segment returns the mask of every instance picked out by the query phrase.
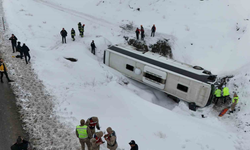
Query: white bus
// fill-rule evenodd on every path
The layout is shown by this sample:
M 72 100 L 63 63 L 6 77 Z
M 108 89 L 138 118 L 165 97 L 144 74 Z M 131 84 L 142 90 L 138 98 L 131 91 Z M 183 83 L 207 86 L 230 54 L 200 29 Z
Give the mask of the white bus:
M 157 89 L 158 89 L 166 93 L 172 97 L 185 101 L 195 106 L 204 107 L 208 105 L 212 102 L 214 90 L 214 84 L 216 81 L 216 75 L 212 75 L 211 72 L 207 71 L 200 67 L 196 66 L 192 66 L 175 61 L 171 59 L 161 59 L 153 56 L 151 52 L 146 52 L 146 53 L 134 50 L 134 48 L 129 46 L 127 47 L 121 46 L 115 45 L 117 46 L 112 46 L 105 50 L 104 55 L 104 64 L 120 72 L 126 76 L 133 79 Z

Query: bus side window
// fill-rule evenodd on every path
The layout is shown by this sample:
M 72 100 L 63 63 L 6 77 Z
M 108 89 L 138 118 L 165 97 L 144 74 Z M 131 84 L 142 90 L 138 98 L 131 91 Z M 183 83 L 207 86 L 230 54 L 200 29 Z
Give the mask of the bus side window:
M 131 70 L 129 71 L 134 71 L 134 67 L 128 64 L 126 64 L 126 69 Z
M 183 91 L 183 92 L 187 92 L 188 91 L 188 87 L 181 84 L 178 84 L 177 87 L 177 89 Z

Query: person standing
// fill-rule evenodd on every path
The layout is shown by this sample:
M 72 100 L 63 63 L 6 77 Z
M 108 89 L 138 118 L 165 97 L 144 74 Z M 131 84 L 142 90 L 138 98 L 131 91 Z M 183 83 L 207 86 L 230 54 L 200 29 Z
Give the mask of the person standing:
M 107 142 L 107 148 L 111 150 L 116 150 L 118 146 L 118 144 L 116 140 L 116 135 L 115 131 L 113 131 L 111 127 L 109 127 L 105 130 L 109 133 L 104 136 L 104 137 Z
M 18 40 L 14 34 L 12 34 L 12 36 L 8 39 L 11 40 L 12 47 L 13 51 L 13 53 L 15 53 L 16 43 L 17 39 Z
M 78 139 L 79 137 L 79 141 L 81 145 L 82 149 L 83 150 L 85 150 L 85 142 L 88 148 L 88 150 L 91 150 L 91 145 L 90 140 L 92 137 L 91 131 L 90 130 L 88 126 L 86 124 L 85 126 L 85 121 L 83 118 L 80 122 L 80 126 L 79 124 L 76 128 L 76 135 Z
M 75 35 L 75 31 L 74 28 L 72 28 L 71 33 L 72 40 L 75 41 L 75 37 L 74 39 Z
M 136 141 L 132 140 L 129 142 L 129 144 L 131 147 L 131 149 L 129 150 L 139 150 L 138 145 L 134 142 Z
M 217 90 L 216 88 L 215 94 L 214 92 L 215 98 L 214 97 L 215 105 L 219 102 L 218 101 L 221 97 L 221 90 L 219 86 Z
M 30 148 L 29 142 L 25 140 L 20 136 L 18 136 L 18 138 L 15 144 L 11 146 L 11 150 L 28 150 L 28 148 Z
M 155 35 L 156 28 L 154 23 L 151 29 L 151 37 L 154 37 Z
M 29 52 L 30 50 L 26 45 L 24 42 L 23 45 L 21 49 L 22 49 L 25 59 L 27 65 L 28 63 L 29 62 L 30 62 L 31 57 L 30 56 Z M 28 56 L 28 60 L 27 59 Z
M 223 99 L 225 104 L 228 98 L 229 99 L 230 99 L 229 95 L 230 96 L 229 88 L 225 86 L 223 89 Z
M 140 32 L 139 28 L 137 28 L 136 31 L 135 30 L 137 40 L 139 40 L 139 36 Z
M 232 100 L 231 110 L 230 113 L 233 113 L 235 110 L 235 108 L 239 100 L 238 96 L 235 92 L 233 99 Z
M 105 142 L 103 142 L 101 137 L 103 136 L 103 132 L 101 131 L 97 132 L 93 135 L 93 137 L 90 141 L 92 145 L 92 150 L 100 150 L 100 145 L 104 143 Z
M 80 31 L 80 36 L 83 37 L 83 28 L 81 26 Z
M 60 33 L 62 37 L 62 43 L 66 43 L 66 40 L 67 32 L 63 27 Z
M 21 46 L 21 42 L 18 42 L 18 44 L 16 48 L 16 51 L 20 53 L 20 57 L 22 60 L 23 56 L 23 51 Z
M 0 58 L 0 69 L 1 79 L 1 83 L 5 83 L 3 81 L 3 75 L 4 73 L 6 77 L 8 81 L 9 82 L 13 82 L 13 81 L 9 79 L 7 72 L 7 69 L 5 64 L 2 58 Z
M 99 121 L 98 117 L 91 117 L 86 121 L 86 125 L 90 128 L 92 135 L 95 133 L 95 126 L 99 131 L 100 129 Z
M 78 24 L 79 36 L 81 32 L 80 30 L 82 27 L 82 25 L 80 21 Z
M 84 30 L 85 24 L 83 24 L 82 27 L 82 35 L 84 38 Z
M 91 47 L 92 51 L 91 49 L 91 54 L 92 52 L 95 56 L 95 51 L 96 47 L 94 41 L 95 40 L 92 40 Z
M 141 31 L 140 29 L 141 33 L 141 40 L 144 40 L 145 35 L 143 26 L 141 24 Z

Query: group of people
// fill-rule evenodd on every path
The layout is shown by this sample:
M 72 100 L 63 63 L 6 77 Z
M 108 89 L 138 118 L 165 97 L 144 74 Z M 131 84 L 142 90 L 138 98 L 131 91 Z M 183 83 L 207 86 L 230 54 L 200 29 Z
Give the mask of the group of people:
M 135 30 L 137 40 L 139 40 L 139 35 L 141 32 L 141 40 L 144 40 L 145 34 L 145 32 L 143 27 L 141 24 L 141 29 L 137 28 L 136 31 Z M 155 35 L 156 29 L 155 24 L 154 24 L 151 29 L 151 37 L 154 37 Z
M 84 37 L 84 30 L 85 24 L 82 24 L 80 21 L 78 24 L 79 35 L 82 37 Z M 67 32 L 63 27 L 60 33 L 62 37 L 62 43 L 63 43 L 67 44 L 66 43 Z M 92 52 L 95 56 L 95 51 L 96 47 L 94 41 L 93 39 L 90 45 L 91 47 L 91 54 Z M 71 37 L 73 41 L 75 41 L 75 37 L 76 33 L 73 27 L 71 30 Z
M 231 99 L 230 96 L 229 88 L 225 86 L 225 87 L 222 88 L 220 85 L 215 91 L 214 96 L 215 94 L 214 102 L 216 106 L 218 102 L 218 101 L 222 100 L 224 104 L 229 100 Z M 234 95 L 232 99 L 232 104 L 230 109 L 230 113 L 233 113 L 235 110 L 236 105 L 238 104 L 239 98 L 237 94 L 235 92 Z
M 85 123 L 85 121 L 83 118 L 80 122 L 80 126 L 79 124 L 76 128 L 76 135 L 79 139 L 80 145 L 81 143 L 82 150 L 85 150 L 85 144 L 87 145 L 88 149 L 89 150 L 100 150 L 100 145 L 104 143 L 106 143 L 102 140 L 102 136 L 104 138 L 107 143 L 107 148 L 111 150 L 116 150 L 118 146 L 116 133 L 115 132 L 111 127 L 106 128 L 107 134 L 104 135 L 102 131 L 100 131 L 96 132 L 95 129 L 96 127 L 99 131 L 100 129 L 99 121 L 98 117 L 93 117 L 95 116 L 88 118 L 88 119 Z M 131 147 L 131 150 L 138 150 L 138 146 L 133 139 L 129 143 Z
M 21 60 L 24 56 L 26 63 L 27 65 L 30 61 L 30 57 L 31 58 L 29 53 L 30 49 L 27 47 L 25 43 L 24 42 L 22 46 L 21 47 L 21 42 L 18 41 L 17 43 L 17 39 L 18 40 L 14 34 L 12 34 L 12 36 L 8 39 L 10 40 L 12 45 L 13 53 L 18 52 L 21 54 L 19 55 L 17 55 L 16 58 L 21 58 Z

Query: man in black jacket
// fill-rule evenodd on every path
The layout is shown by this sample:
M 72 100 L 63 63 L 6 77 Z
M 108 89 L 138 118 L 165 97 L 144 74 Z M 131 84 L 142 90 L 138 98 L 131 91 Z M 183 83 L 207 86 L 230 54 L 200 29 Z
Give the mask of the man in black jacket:
M 63 28 L 60 33 L 62 37 L 62 43 L 66 43 L 66 41 L 67 31 Z
M 12 45 L 13 53 L 15 53 L 15 49 L 13 48 L 16 48 L 16 43 L 17 39 L 13 33 L 12 36 L 8 39 L 11 40 Z
M 29 146 L 29 142 L 25 140 L 20 136 L 19 136 L 16 143 L 15 144 L 11 146 L 11 150 L 28 150 Z
M 16 51 L 20 53 L 20 57 L 22 60 L 23 56 L 23 53 L 21 45 L 21 42 L 18 42 L 18 44 L 16 48 Z
M 95 55 L 95 51 L 96 47 L 94 41 L 95 40 L 92 40 L 91 47 L 92 48 L 91 52 Z
M 2 58 L 0 58 L 0 71 L 1 77 L 0 77 L 1 79 L 1 83 L 3 83 L 3 75 L 4 73 L 6 77 L 8 81 L 9 82 L 13 82 L 13 81 L 9 79 L 7 72 L 7 67 L 6 69 L 5 63 L 4 63 Z
M 30 56 L 29 52 L 30 50 L 25 44 L 25 42 L 22 47 L 22 49 L 25 59 L 27 65 L 30 60 Z M 29 58 L 27 61 L 27 56 Z
M 139 150 L 138 146 L 135 142 L 134 140 L 131 140 L 129 143 L 131 147 L 131 149 L 129 150 Z

